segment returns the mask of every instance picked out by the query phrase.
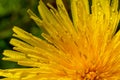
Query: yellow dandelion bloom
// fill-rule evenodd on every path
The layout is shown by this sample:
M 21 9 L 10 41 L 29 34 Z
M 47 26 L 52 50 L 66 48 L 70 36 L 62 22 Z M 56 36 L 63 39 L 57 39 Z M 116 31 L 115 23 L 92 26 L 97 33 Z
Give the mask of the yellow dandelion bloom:
M 57 9 L 55 9 L 52 5 L 48 4 L 49 9 L 46 6 L 41 0 L 38 7 L 39 12 L 41 16 L 41 18 L 37 17 L 31 10 L 28 10 L 28 14 L 29 13 L 31 18 L 37 23 L 39 27 L 41 27 L 45 30 L 42 34 L 42 35 L 45 39 L 45 40 L 38 38 L 27 32 L 17 27 L 12 28 L 14 32 L 13 36 L 16 38 L 11 39 L 10 43 L 14 46 L 13 50 L 5 50 L 3 54 L 4 54 L 3 60 L 8 60 L 16 62 L 20 65 L 26 66 L 30 68 L 24 68 L 12 69 L 0 70 L 0 76 L 6 77 L 0 80 L 120 80 L 120 32 L 119 30 L 116 32 L 118 24 L 120 20 L 120 13 L 118 8 L 119 2 L 119 0 L 91 0 L 91 4 L 90 5 L 90 0 L 72 0 L 70 1 L 71 5 L 71 9 L 72 19 L 70 19 L 70 18 L 67 11 L 64 6 L 62 0 L 56 0 Z

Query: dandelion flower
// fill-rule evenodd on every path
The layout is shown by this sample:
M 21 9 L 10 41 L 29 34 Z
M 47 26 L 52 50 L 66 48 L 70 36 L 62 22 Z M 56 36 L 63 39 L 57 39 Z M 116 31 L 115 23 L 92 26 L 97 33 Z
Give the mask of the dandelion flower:
M 29 68 L 22 68 L 12 69 L 0 70 L 0 76 L 6 77 L 1 80 L 120 80 L 120 33 L 119 29 L 117 32 L 117 27 L 119 23 L 120 17 L 119 8 L 118 10 L 119 0 L 73 0 L 70 1 L 71 5 L 71 9 L 72 19 L 69 17 L 68 13 L 63 4 L 62 0 L 56 0 L 57 9 L 52 6 L 53 5 L 48 4 L 48 8 L 41 0 L 38 7 L 39 12 L 41 16 L 41 18 L 37 17 L 31 10 L 28 10 L 28 14 L 29 13 L 31 18 L 35 21 L 38 26 L 43 28 L 45 31 L 41 34 L 44 38 L 44 40 L 34 36 L 31 34 L 17 27 L 13 27 L 14 35 L 13 33 L 14 38 L 9 42 L 14 46 L 13 50 L 5 50 L 3 54 L 4 54 L 3 60 L 7 60 L 17 62 L 19 65 L 26 66 Z M 91 1 L 91 5 L 90 2 Z

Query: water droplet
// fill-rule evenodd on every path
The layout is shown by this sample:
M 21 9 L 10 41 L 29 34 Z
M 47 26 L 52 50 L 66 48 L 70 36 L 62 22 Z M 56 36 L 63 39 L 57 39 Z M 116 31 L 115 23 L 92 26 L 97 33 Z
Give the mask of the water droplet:
M 115 12 L 115 9 L 112 9 L 112 12 Z
M 100 6 L 100 2 L 98 2 L 97 5 Z

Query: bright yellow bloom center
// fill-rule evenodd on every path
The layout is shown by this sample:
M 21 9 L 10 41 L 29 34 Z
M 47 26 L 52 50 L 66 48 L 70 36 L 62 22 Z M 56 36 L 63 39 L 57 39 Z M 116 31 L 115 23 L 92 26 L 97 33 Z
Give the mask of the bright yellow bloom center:
M 48 4 L 49 9 L 47 8 L 45 4 L 41 1 L 38 7 L 39 12 L 41 16 L 41 19 L 34 14 L 31 10 L 28 10 L 28 14 L 29 13 L 31 18 L 36 22 L 38 26 L 44 29 L 44 31 L 42 34 L 45 40 L 43 40 L 34 36 L 15 26 L 13 29 L 14 33 L 13 36 L 17 38 L 15 38 L 11 39 L 10 43 L 14 46 L 13 50 L 5 50 L 3 54 L 4 54 L 3 60 L 8 60 L 16 62 L 20 65 L 26 66 L 31 68 L 8 69 L 4 70 L 0 70 L 0 75 L 5 77 L 5 78 L 1 80 L 120 80 L 120 32 L 119 30 L 116 32 L 120 19 L 120 13 L 118 10 L 119 0 L 71 0 L 71 7 L 72 21 L 70 18 L 66 10 L 62 1 L 63 0 L 56 0 L 57 8 L 56 10 L 52 5 Z

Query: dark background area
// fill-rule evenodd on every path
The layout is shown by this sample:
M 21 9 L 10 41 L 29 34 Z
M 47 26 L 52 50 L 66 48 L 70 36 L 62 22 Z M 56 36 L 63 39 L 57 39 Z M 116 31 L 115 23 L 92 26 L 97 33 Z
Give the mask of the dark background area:
M 40 37 L 41 32 L 40 28 L 38 28 L 34 21 L 30 19 L 28 14 L 27 11 L 29 9 L 30 9 L 36 14 L 39 16 L 38 10 L 37 7 L 39 3 L 39 0 L 0 0 L 0 68 L 2 69 L 9 68 L 20 67 L 22 66 L 18 66 L 15 62 L 6 61 L 2 61 L 1 59 L 3 56 L 2 54 L 4 50 L 8 49 L 12 49 L 13 46 L 9 44 L 9 42 L 12 37 L 12 32 L 13 34 L 12 30 L 13 26 L 17 26 L 31 33 L 36 36 Z M 53 0 L 44 0 L 45 4 L 46 3 L 48 2 L 53 3 Z
M 39 5 L 39 0 L 0 0 L 0 69 L 13 68 L 17 67 L 21 67 L 23 66 L 18 66 L 17 63 L 9 61 L 4 61 L 1 59 L 3 56 L 2 54 L 4 50 L 11 50 L 13 46 L 9 44 L 10 39 L 12 38 L 12 34 L 13 32 L 12 30 L 13 26 L 17 26 L 23 29 L 28 32 L 29 32 L 38 37 L 42 37 L 40 35 L 42 31 L 39 27 L 38 29 L 38 27 L 33 20 L 31 20 L 27 12 L 28 9 L 31 9 L 36 15 L 40 16 L 38 12 L 37 6 Z M 56 6 L 55 4 L 55 0 L 44 0 L 42 1 L 46 4 L 47 3 L 53 4 L 51 5 Z M 65 4 L 69 4 L 69 0 L 63 0 Z M 67 8 L 68 10 L 68 5 Z
M 16 63 L 8 61 L 2 61 L 1 59 L 3 56 L 2 54 L 4 50 L 8 49 L 12 49 L 12 47 L 9 43 L 9 42 L 12 37 L 12 32 L 13 34 L 12 30 L 13 26 L 17 26 L 20 27 L 25 30 L 32 33 L 33 34 L 37 36 L 39 36 L 41 32 L 40 28 L 39 30 L 36 24 L 30 19 L 28 14 L 27 11 L 29 9 L 30 9 L 37 14 L 38 14 L 37 9 L 37 5 L 39 4 L 39 0 L 0 0 L 0 67 L 2 69 L 8 68 L 21 67 L 16 64 Z

